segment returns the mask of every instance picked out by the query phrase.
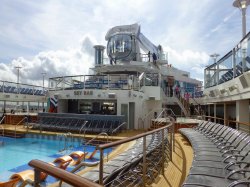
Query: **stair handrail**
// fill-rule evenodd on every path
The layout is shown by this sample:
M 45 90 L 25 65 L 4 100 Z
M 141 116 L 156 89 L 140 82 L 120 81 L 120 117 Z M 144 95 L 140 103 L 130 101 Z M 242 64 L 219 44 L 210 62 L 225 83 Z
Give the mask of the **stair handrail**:
M 2 135 L 4 138 L 4 125 L 3 127 L 2 123 L 6 116 L 3 116 L 1 120 L 0 121 L 0 126 L 2 129 Z
M 176 116 L 172 109 L 168 108 L 163 108 L 159 115 L 158 115 L 156 119 L 158 119 L 162 116 L 163 112 L 167 112 L 170 111 L 172 116 Z M 156 124 L 156 128 L 159 128 L 161 123 L 165 121 L 165 118 L 161 118 L 163 119 L 157 121 Z
M 25 119 L 28 121 L 28 119 L 29 118 L 25 117 L 23 119 L 18 122 L 15 126 L 15 139 L 16 137 L 16 129 L 18 125 L 22 123 Z
M 89 121 L 85 121 L 81 128 L 80 127 L 79 134 L 80 134 L 82 130 L 86 125 L 88 122 Z
M 163 111 L 171 111 L 171 113 L 173 116 L 177 116 L 176 115 L 173 111 L 172 109 L 168 108 L 155 108 L 153 109 L 146 114 L 146 116 L 145 116 L 141 119 L 143 123 L 143 128 L 144 130 L 145 119 L 149 117 L 148 116 L 157 110 L 161 110 L 160 114 L 156 117 L 156 119 L 160 116 L 161 116 Z
M 106 136 L 107 137 L 106 142 L 107 144 L 109 141 L 109 136 L 106 132 L 102 132 L 98 134 L 86 143 L 84 145 L 84 153 L 87 153 L 86 152 L 86 146 L 88 145 L 93 141 L 100 136 Z M 86 154 L 84 154 L 84 161 L 85 159 Z M 107 155 L 107 162 L 108 160 L 108 153 Z
M 127 123 L 125 122 L 124 122 L 121 124 L 110 133 L 113 135 L 113 133 L 119 129 L 119 128 L 125 124 Z

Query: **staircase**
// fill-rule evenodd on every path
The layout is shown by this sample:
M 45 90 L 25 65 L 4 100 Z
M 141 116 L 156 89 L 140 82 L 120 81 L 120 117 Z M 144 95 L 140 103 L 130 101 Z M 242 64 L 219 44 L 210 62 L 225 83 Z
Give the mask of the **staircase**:
M 181 97 L 177 98 L 179 97 L 174 97 L 176 98 L 176 102 L 179 106 L 184 114 L 185 118 L 186 117 L 190 116 L 189 103 L 190 102 L 188 102 L 183 98 Z
M 181 110 L 183 113 L 185 117 L 189 117 L 190 116 L 190 112 L 189 105 L 190 103 L 186 101 L 183 97 L 179 96 L 181 97 L 177 97 L 174 93 L 174 95 L 170 97 L 172 102 L 176 104 L 178 104 L 178 105 L 181 109 Z M 165 93 L 162 90 L 161 94 L 164 100 L 166 100 L 170 98 L 168 97 L 167 97 Z

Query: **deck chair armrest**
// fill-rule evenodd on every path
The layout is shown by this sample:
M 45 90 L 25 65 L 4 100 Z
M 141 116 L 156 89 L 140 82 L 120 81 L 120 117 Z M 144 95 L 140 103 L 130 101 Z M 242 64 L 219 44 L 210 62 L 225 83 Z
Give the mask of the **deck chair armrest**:
M 198 183 L 185 183 L 185 182 L 181 185 L 184 186 L 190 186 L 191 187 L 195 186 L 199 185 L 197 186 L 207 187 L 211 187 L 211 185 L 207 185 L 203 184 L 202 185 Z
M 226 149 L 230 148 L 234 148 L 234 146 L 230 145 L 226 145 L 228 146 L 221 147 L 220 152 L 221 152 Z
M 236 160 L 236 159 L 240 157 L 242 158 L 245 157 L 239 154 L 234 154 L 232 155 L 227 156 L 224 160 L 223 158 L 223 161 L 221 161 L 225 163 L 228 159 L 232 158 Z
M 228 170 L 230 167 L 235 165 L 236 164 L 236 160 L 234 161 L 232 161 L 227 164 L 224 168 L 226 170 Z
M 250 163 L 248 162 L 242 161 L 238 161 L 234 160 L 236 161 L 232 161 L 227 164 L 224 168 L 225 169 L 227 169 L 234 165 L 236 166 L 236 165 L 240 167 L 241 168 L 240 166 L 243 164 L 245 164 L 244 168 L 245 167 L 249 167 L 250 165 Z
M 229 173 L 226 177 L 228 179 L 230 179 L 231 176 L 237 173 L 241 173 L 240 172 L 242 173 L 243 172 L 247 173 L 245 172 L 250 172 L 250 170 L 248 169 L 236 169 L 238 170 L 234 170 Z
M 234 149 L 229 149 L 231 150 L 227 150 L 222 154 L 222 158 L 223 157 L 227 154 L 229 153 L 233 155 L 236 153 L 239 153 L 241 151 Z
M 224 142 L 221 142 L 217 144 L 217 148 L 219 148 L 219 147 L 224 145 L 225 146 L 227 142 L 223 141 Z
M 227 160 L 232 158 L 236 160 L 236 159 L 237 158 L 232 155 L 228 155 L 228 156 L 224 158 L 222 162 L 225 163 L 226 163 Z
M 240 184 L 250 184 L 250 180 L 248 179 L 243 179 L 235 181 L 231 183 L 226 187 L 234 187 L 239 185 Z

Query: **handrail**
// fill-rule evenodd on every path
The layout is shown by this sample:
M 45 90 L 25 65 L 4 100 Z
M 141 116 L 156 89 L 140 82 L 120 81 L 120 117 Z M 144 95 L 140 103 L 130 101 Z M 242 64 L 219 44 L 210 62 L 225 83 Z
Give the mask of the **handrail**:
M 1 125 L 6 116 L 4 115 L 0 122 Z
M 113 133 L 119 129 L 119 128 L 125 124 L 127 123 L 125 122 L 124 122 L 121 124 L 110 133 L 113 135 Z
M 89 121 L 85 121 L 81 128 L 80 127 L 79 134 L 80 134 L 82 130 L 86 125 L 88 122 Z
M 172 109 L 168 108 L 163 108 L 159 115 L 158 115 L 156 119 L 159 119 L 161 117 L 164 112 L 166 112 L 167 116 L 168 115 L 168 111 L 172 112 L 171 113 L 171 115 L 176 116 Z M 158 121 L 157 120 L 156 127 L 157 128 L 159 128 L 159 126 L 163 121 L 164 123 L 165 118 L 162 119 Z
M 15 139 L 16 137 L 16 127 L 20 124 L 26 119 L 29 120 L 27 119 L 29 118 L 25 117 L 15 125 Z
M 28 164 L 35 169 L 35 175 L 34 180 L 35 178 L 34 186 L 40 186 L 39 183 L 40 183 L 39 178 L 40 180 L 40 172 L 44 172 L 51 176 L 63 181 L 66 182 L 66 183 L 76 187 L 101 187 L 100 185 L 84 178 L 80 176 L 61 169 L 53 166 L 45 162 L 38 160 L 31 160 Z
M 162 110 L 166 109 L 170 111 L 172 111 L 172 115 L 176 116 L 174 112 L 173 113 L 172 109 L 168 108 L 155 108 L 153 109 L 146 114 L 147 115 L 142 118 L 143 124 L 143 128 L 144 130 L 145 119 L 148 118 L 149 115 L 153 113 L 157 110 Z
M 170 153 L 170 160 L 172 160 L 172 152 L 176 150 L 174 150 L 175 143 L 174 136 L 175 120 L 173 117 L 169 116 L 170 120 L 171 120 L 171 124 L 167 125 L 157 129 L 130 137 L 120 140 L 113 142 L 108 143 L 106 144 L 98 145 L 96 148 L 100 150 L 100 155 L 99 174 L 99 184 L 103 185 L 103 179 L 104 159 L 103 161 L 104 155 L 104 149 L 105 149 L 123 144 L 140 138 L 143 138 L 143 165 L 144 169 L 142 170 L 146 171 L 146 166 L 147 168 L 145 161 L 146 163 L 146 136 L 157 132 L 161 132 L 162 134 L 162 144 L 163 146 L 164 142 L 164 130 L 168 128 L 170 129 L 170 141 L 169 145 Z M 146 173 L 144 171 L 143 174 L 143 183 L 145 184 Z M 162 146 L 162 150 L 164 153 L 164 147 Z M 164 161 L 163 164 L 164 166 Z
M 217 120 L 221 120 L 224 121 L 224 125 L 230 126 L 229 125 L 229 123 L 233 123 L 235 124 L 235 128 L 238 130 L 242 130 L 242 131 L 247 132 L 250 134 L 250 123 L 237 121 L 235 120 L 230 120 L 222 118 L 220 118 L 213 116 L 204 116 L 206 115 L 202 116 L 204 120 L 205 119 L 208 118 Z M 247 126 L 247 127 L 240 129 L 239 126 L 239 125 L 243 125 Z
M 202 116 L 205 118 L 212 118 L 222 120 L 228 122 L 237 123 L 242 124 L 248 126 L 250 126 L 250 123 L 237 121 L 235 120 L 230 120 L 222 118 L 211 116 Z
M 86 152 L 86 146 L 88 145 L 97 138 L 102 135 L 107 137 L 107 141 L 106 141 L 108 144 L 109 136 L 107 133 L 103 132 L 100 133 L 94 137 L 86 143 L 84 145 L 84 153 L 87 153 Z M 86 154 L 84 154 L 84 161 L 85 159 Z M 107 155 L 107 161 L 108 159 L 108 153 Z
M 116 142 L 111 142 L 107 144 L 98 145 L 97 148 L 101 150 L 116 146 L 138 139 L 154 133 L 157 132 L 158 132 L 166 128 L 168 128 L 172 126 L 174 124 L 169 124 L 169 125 L 156 129 L 140 134 L 130 137 L 125 138 L 120 140 L 114 141 Z
M 3 117 L 0 122 L 0 126 L 2 129 L 2 135 L 4 138 L 4 125 L 3 127 L 2 123 L 6 116 L 3 116 Z
M 99 136 L 103 135 L 103 136 L 107 136 L 107 140 L 108 140 L 108 137 L 109 137 L 107 133 L 103 132 L 100 133 L 87 142 L 85 145 L 89 145 L 91 142 L 94 141 L 95 139 L 98 138 Z M 108 141 L 107 141 L 108 142 Z

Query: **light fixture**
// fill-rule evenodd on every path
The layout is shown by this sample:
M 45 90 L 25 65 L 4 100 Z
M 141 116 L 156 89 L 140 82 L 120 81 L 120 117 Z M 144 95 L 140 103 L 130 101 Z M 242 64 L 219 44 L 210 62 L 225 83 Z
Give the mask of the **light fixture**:
M 238 85 L 236 84 L 234 85 L 228 87 L 228 88 L 230 92 L 231 92 L 238 88 Z

